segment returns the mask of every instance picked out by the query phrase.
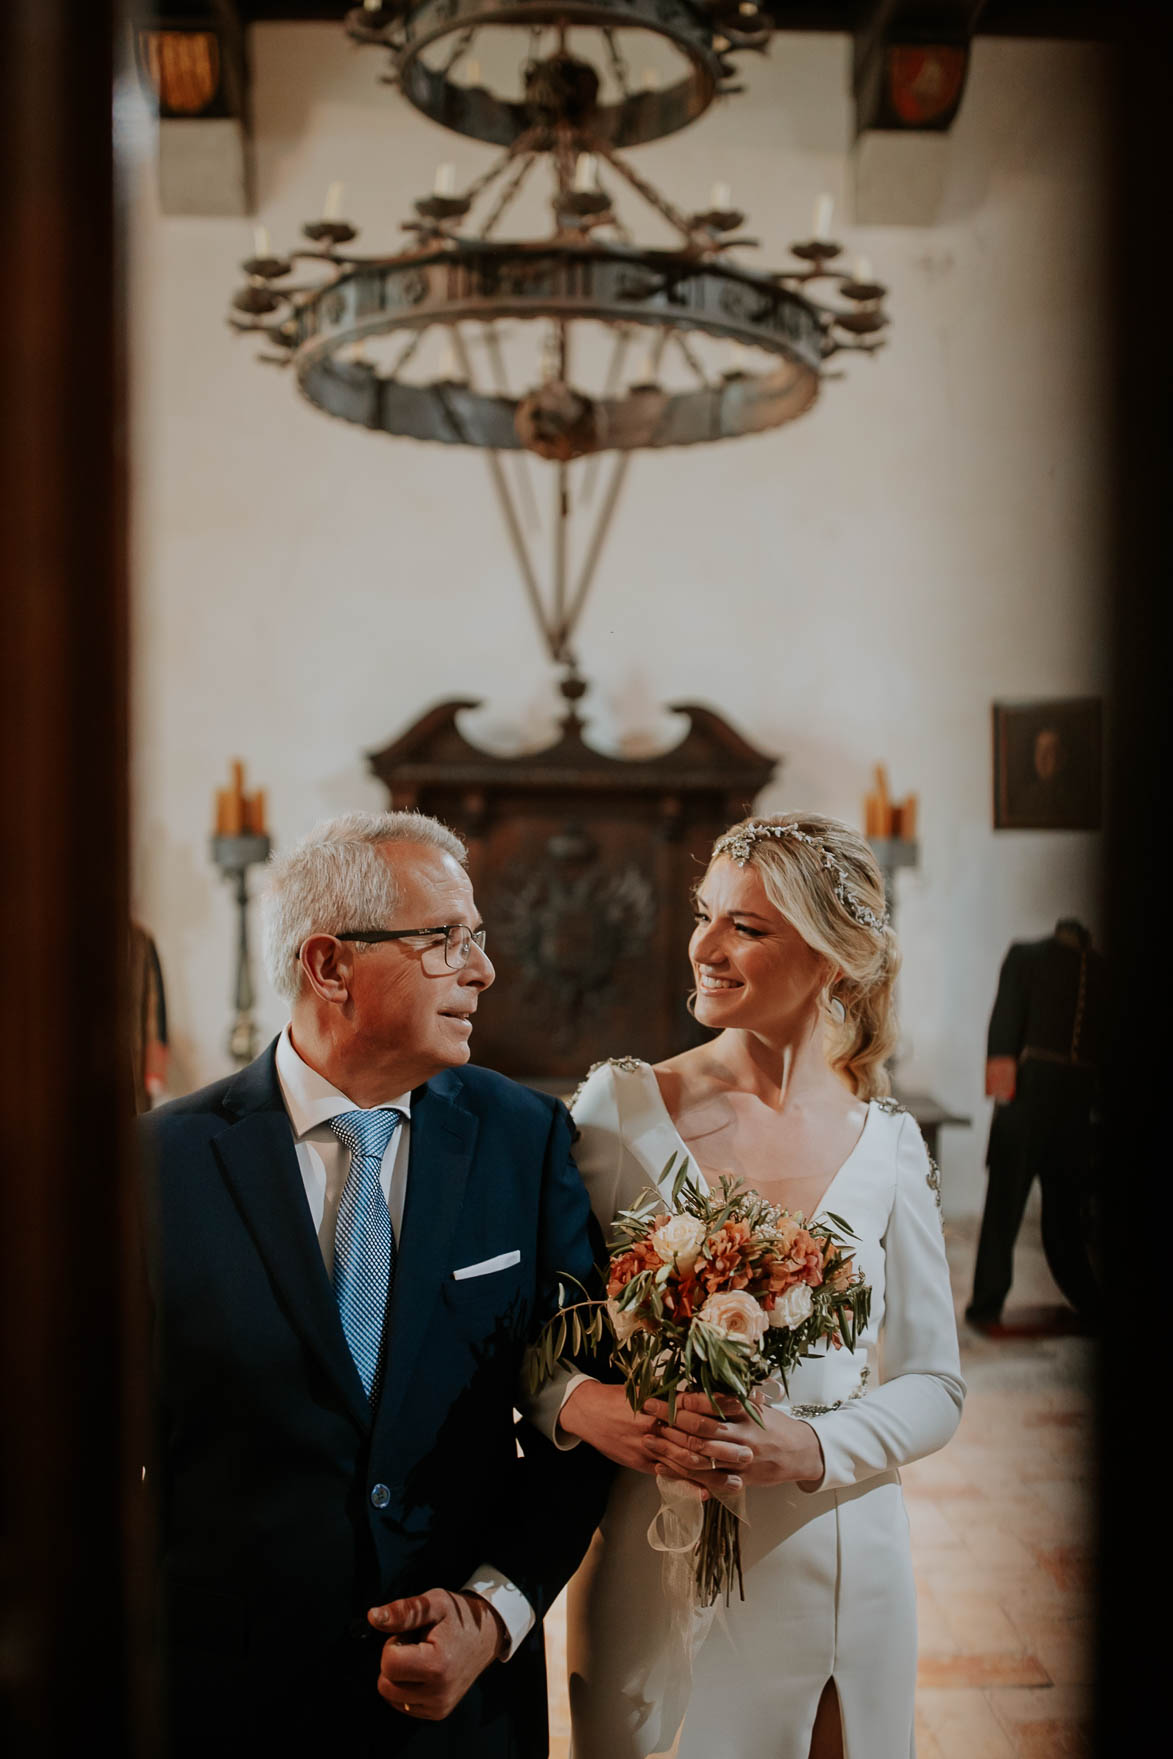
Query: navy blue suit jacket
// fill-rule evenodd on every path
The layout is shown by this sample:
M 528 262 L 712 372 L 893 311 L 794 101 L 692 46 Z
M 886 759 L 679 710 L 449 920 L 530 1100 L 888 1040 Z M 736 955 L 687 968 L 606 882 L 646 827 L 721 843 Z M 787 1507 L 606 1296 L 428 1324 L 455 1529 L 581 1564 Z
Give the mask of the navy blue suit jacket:
M 513 1404 L 523 1352 L 550 1306 L 560 1272 L 590 1281 L 600 1245 L 570 1152 L 574 1128 L 562 1104 L 474 1066 L 442 1073 L 413 1093 L 409 1179 L 387 1333 L 384 1386 L 373 1416 L 350 1356 L 310 1215 L 270 1048 L 247 1069 L 142 1119 L 152 1207 L 164 1581 L 175 1750 L 222 1759 L 227 1752 L 352 1755 L 410 1753 L 413 1759 L 526 1759 L 547 1753 L 545 1679 L 540 1624 L 507 1664 L 493 1663 L 445 1723 L 405 1719 L 375 1693 L 381 1643 L 365 1624 L 367 1607 L 439 1586 L 458 1589 L 482 1562 L 492 1564 L 525 1592 L 540 1618 L 581 1557 L 603 1508 L 610 1468 L 588 1448 L 559 1452 L 526 1425 L 515 1431 Z M 514 1267 L 458 1282 L 452 1270 L 519 1249 Z

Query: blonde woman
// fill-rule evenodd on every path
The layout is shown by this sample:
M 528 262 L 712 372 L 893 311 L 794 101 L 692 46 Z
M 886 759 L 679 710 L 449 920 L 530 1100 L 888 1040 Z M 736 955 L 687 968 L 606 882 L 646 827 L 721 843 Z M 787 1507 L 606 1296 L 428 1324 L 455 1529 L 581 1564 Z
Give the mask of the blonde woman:
M 788 1210 L 842 1215 L 859 1239 L 858 1262 L 873 1287 L 872 1318 L 854 1353 L 829 1351 L 802 1362 L 785 1398 L 766 1405 L 764 1430 L 742 1416 L 719 1423 L 695 1395 L 670 1429 L 665 1405 L 634 1417 L 620 1388 L 579 1378 L 564 1393 L 557 1440 L 586 1442 L 621 1465 L 605 1517 L 571 1590 L 569 1635 L 574 1759 L 836 1759 L 906 1759 L 913 1751 L 916 1639 L 914 1585 L 899 1467 L 944 1445 L 956 1427 L 964 1394 L 934 1169 L 914 1119 L 889 1101 L 885 1061 L 896 1039 L 891 995 L 899 960 L 877 867 L 864 839 L 829 818 L 794 814 L 743 821 L 719 839 L 696 898 L 696 926 L 690 942 L 696 1016 L 716 1037 L 656 1067 L 625 1057 L 595 1067 L 576 1098 L 577 1160 L 603 1228 L 683 1150 L 705 1180 L 730 1172 Z M 714 1623 L 695 1656 L 690 1690 L 681 1695 L 659 1556 L 647 1543 L 662 1473 L 746 1489 L 745 1596 Z

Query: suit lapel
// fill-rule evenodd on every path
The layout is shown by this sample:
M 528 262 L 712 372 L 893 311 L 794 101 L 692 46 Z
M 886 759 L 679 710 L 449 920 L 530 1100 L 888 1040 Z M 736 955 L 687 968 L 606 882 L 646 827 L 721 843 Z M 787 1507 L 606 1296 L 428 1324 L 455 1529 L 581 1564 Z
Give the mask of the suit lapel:
M 478 1131 L 477 1118 L 459 1103 L 461 1085 L 457 1076 L 447 1071 L 413 1094 L 409 1174 L 387 1333 L 383 1392 L 380 1404 L 380 1422 L 393 1420 L 400 1406 L 450 1264 L 454 1235 L 461 1213 Z
M 246 1069 L 225 1095 L 226 1110 L 243 1114 L 211 1143 L 224 1176 L 268 1272 L 288 1320 L 332 1380 L 357 1422 L 368 1429 L 371 1421 L 369 1405 L 343 1333 L 334 1294 L 312 1224 L 288 1118 L 280 1096 L 271 1049 Z

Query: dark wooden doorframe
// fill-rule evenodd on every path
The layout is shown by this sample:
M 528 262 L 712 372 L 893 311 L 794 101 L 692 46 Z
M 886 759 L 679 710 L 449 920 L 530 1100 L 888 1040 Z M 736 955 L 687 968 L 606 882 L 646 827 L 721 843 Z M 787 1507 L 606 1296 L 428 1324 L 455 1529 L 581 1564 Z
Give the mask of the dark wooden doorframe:
M 3 675 L 0 692 L 5 850 L 0 865 L 0 930 L 6 955 L 0 998 L 1 1139 L 0 1282 L 2 1420 L 3 1744 L 11 1755 L 78 1754 L 93 1745 L 132 1757 L 152 1752 L 148 1658 L 155 1625 L 142 1595 L 153 1574 L 142 1477 L 147 1425 L 140 1395 L 141 1298 L 127 1150 L 131 1112 L 126 1024 L 127 824 L 126 746 L 127 642 L 125 405 L 119 233 L 111 129 L 112 72 L 127 29 L 110 0 L 6 0 L 0 11 L 0 234 L 5 240 L 4 392 L 0 397 L 0 473 L 6 514 L 0 551 Z

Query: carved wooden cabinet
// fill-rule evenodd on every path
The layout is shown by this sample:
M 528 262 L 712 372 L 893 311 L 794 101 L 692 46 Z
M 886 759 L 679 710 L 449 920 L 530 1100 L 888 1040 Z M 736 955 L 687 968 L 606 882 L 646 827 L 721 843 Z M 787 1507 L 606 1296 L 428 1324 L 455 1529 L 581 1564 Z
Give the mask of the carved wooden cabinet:
M 571 706 L 556 744 L 535 753 L 503 758 L 479 750 L 461 734 L 456 717 L 476 701 L 450 701 L 433 708 L 394 742 L 368 757 L 370 768 L 386 785 L 393 808 L 418 808 L 452 826 L 468 842 L 472 878 L 498 977 L 479 1010 L 472 1050 L 477 1061 L 509 1075 L 558 1090 L 572 1086 L 595 1060 L 629 1053 L 655 1061 L 698 1041 L 698 1032 L 685 1006 L 691 983 L 686 948 L 692 924 L 691 889 L 704 870 L 713 839 L 748 810 L 777 767 L 711 710 L 692 704 L 671 705 L 688 727 L 680 744 L 655 757 L 631 759 L 601 755 L 583 740 L 581 721 Z M 584 687 L 572 678 L 562 688 L 572 700 Z

